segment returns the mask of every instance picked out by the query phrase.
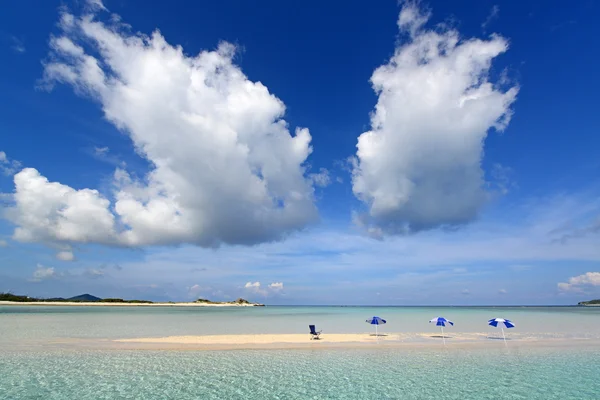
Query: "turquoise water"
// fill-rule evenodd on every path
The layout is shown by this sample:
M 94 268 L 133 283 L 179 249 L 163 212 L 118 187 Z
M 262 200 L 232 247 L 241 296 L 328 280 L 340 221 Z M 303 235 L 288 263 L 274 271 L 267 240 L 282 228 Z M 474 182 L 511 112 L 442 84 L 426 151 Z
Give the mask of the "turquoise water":
M 305 333 L 309 324 L 315 324 L 326 333 L 358 333 L 371 331 L 372 327 L 365 323 L 365 319 L 377 315 L 389 321 L 381 328 L 383 332 L 424 332 L 437 330 L 427 322 L 433 317 L 443 316 L 455 322 L 454 328 L 448 328 L 448 332 L 495 332 L 487 324 L 488 320 L 495 317 L 509 318 L 518 325 L 514 332 L 553 333 L 575 337 L 600 337 L 600 307 L 381 307 L 243 307 L 238 308 L 162 307 L 100 307 L 0 306 L 0 344 L 56 338 L 114 338 L 221 334 Z
M 33 307 L 0 306 L 0 400 L 43 399 L 287 399 L 600 399 L 600 345 L 600 308 L 537 307 L 533 308 L 330 307 L 202 308 Z M 326 333 L 348 333 L 369 332 L 372 328 L 363 321 L 374 314 L 389 320 L 381 329 L 385 332 L 437 332 L 427 321 L 441 314 L 457 323 L 451 332 L 498 332 L 486 325 L 487 319 L 498 316 L 512 319 L 518 325 L 509 335 L 547 339 L 557 338 L 573 340 L 573 346 L 528 346 L 526 342 L 510 342 L 507 347 L 484 336 L 476 347 L 462 346 L 452 347 L 452 338 L 446 349 L 433 339 L 434 346 L 308 349 L 198 351 L 104 349 L 65 345 L 71 339 L 107 343 L 116 338 L 180 335 L 267 333 L 306 333 L 308 323 L 314 323 Z
M 4 354 L 0 359 L 0 399 L 79 399 L 148 399 L 364 399 L 599 399 L 600 393 L 598 374 L 600 367 L 600 351 L 534 350 L 516 353 L 502 350 L 490 351 L 467 351 L 397 350 L 320 350 L 316 351 L 296 350 L 205 351 L 195 352 L 116 352 L 16 353 Z

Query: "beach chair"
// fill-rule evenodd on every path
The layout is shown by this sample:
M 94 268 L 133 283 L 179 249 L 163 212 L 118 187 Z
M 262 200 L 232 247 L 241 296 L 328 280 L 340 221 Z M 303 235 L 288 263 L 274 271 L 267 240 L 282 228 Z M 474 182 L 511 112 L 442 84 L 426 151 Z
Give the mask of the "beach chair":
M 315 339 L 319 339 L 322 331 L 316 331 L 315 325 L 309 325 L 311 340 Z

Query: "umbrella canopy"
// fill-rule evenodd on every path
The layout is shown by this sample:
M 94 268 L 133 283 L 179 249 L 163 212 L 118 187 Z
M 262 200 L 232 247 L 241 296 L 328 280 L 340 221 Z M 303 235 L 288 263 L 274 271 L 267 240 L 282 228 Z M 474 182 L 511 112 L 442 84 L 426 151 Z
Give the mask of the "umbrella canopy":
M 450 324 L 452 326 L 455 324 L 451 321 L 450 321 L 443 317 L 436 317 L 429 321 L 431 323 L 435 323 L 437 327 L 438 326 L 444 327 L 447 325 L 445 324 Z
M 505 327 L 508 328 L 514 328 L 515 326 L 510 320 L 501 318 L 499 318 L 489 319 L 488 324 L 491 326 L 498 327 L 498 324 L 504 324 Z M 501 326 L 502 329 L 502 325 Z
M 386 320 L 376 316 L 375 316 L 370 319 L 367 319 L 366 322 L 373 325 L 379 325 L 386 324 Z
M 504 332 L 504 326 L 507 328 L 514 328 L 515 326 L 510 320 L 502 318 L 496 318 L 488 320 L 488 324 L 491 326 L 496 327 L 500 326 L 505 346 L 507 346 L 506 342 L 506 338 Z
M 443 317 L 436 317 L 429 321 L 429 323 L 434 323 L 441 328 L 443 342 L 445 346 L 445 337 L 443 329 L 446 325 L 447 324 L 449 324 L 453 326 L 455 324 L 451 321 L 450 321 Z
M 381 325 L 386 324 L 387 321 L 379 317 L 375 316 L 371 318 L 366 320 L 366 322 L 372 325 L 375 325 L 376 332 L 375 336 L 379 337 L 378 336 L 378 325 Z

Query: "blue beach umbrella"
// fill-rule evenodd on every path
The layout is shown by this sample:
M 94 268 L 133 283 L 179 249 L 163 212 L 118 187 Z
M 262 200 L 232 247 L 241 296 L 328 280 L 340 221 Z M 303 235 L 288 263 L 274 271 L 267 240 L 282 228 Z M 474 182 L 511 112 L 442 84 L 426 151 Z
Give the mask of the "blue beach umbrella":
M 366 322 L 370 324 L 375 325 L 376 331 L 376 336 L 378 336 L 378 325 L 381 325 L 386 324 L 386 320 L 376 316 L 375 316 L 370 319 L 367 319 Z
M 449 324 L 452 326 L 455 324 L 451 321 L 450 321 L 443 317 L 436 317 L 429 321 L 429 323 L 435 323 L 436 325 L 441 327 L 441 331 L 444 344 L 445 346 L 445 337 L 443 328 L 447 325 L 445 324 Z
M 500 325 L 502 332 L 505 345 L 506 345 L 506 340 L 504 332 L 504 325 L 507 329 L 512 328 L 516 327 L 515 326 L 510 320 L 502 318 L 493 318 L 495 319 L 490 319 L 487 324 L 494 327 L 498 327 Z

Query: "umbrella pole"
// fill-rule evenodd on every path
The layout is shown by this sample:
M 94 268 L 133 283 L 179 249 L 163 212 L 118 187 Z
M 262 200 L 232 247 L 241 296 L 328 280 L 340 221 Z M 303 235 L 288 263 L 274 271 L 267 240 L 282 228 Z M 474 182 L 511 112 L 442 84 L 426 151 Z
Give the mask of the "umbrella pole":
M 378 340 L 378 324 L 374 325 L 376 326 L 376 337 Z
M 504 343 L 507 348 L 506 338 L 505 337 L 504 331 L 502 326 L 501 328 L 503 336 Z
M 441 326 L 441 329 L 443 341 L 444 347 L 446 343 L 445 342 L 445 337 L 444 333 L 443 326 Z

